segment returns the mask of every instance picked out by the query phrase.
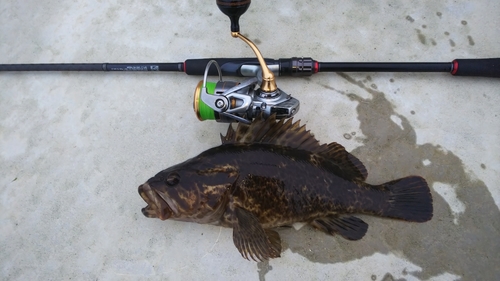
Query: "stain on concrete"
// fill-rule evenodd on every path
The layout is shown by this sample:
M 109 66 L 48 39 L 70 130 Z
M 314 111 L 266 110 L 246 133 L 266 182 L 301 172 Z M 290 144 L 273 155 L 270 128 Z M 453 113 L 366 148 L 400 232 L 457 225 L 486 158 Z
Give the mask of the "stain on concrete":
M 420 29 L 416 29 L 419 41 L 423 44 L 425 45 L 426 43 L 426 36 L 422 34 Z
M 272 270 L 272 266 L 269 265 L 269 261 L 265 261 L 261 262 L 258 262 L 257 264 L 259 277 L 259 281 L 265 281 L 265 275 L 271 271 Z
M 406 18 L 406 20 L 407 20 L 412 23 L 415 21 L 412 17 L 408 15 Z
M 323 84 L 320 85 L 326 89 L 334 91 L 338 91 L 336 89 L 330 86 Z
M 382 281 L 393 281 L 395 280 L 393 276 L 389 273 L 388 273 L 384 275 L 382 279 Z
M 475 44 L 474 40 L 473 40 L 472 36 L 469 35 L 467 38 L 468 38 L 469 45 L 474 46 Z
M 412 110 L 410 113 L 413 115 L 415 115 L 415 111 Z
M 393 274 L 388 273 L 387 272 L 381 280 L 384 281 L 405 281 L 405 279 L 393 279 L 395 278 L 391 275 Z
M 434 39 L 430 39 L 423 33 L 421 29 L 415 29 L 417 33 L 417 36 L 421 44 L 427 45 L 429 43 L 434 46 L 437 46 L 437 41 Z M 475 44 L 474 40 L 473 40 L 472 36 L 468 35 L 467 37 L 470 46 L 474 46 Z M 449 43 L 451 47 L 455 47 L 456 45 L 455 41 L 450 39 L 449 38 Z M 462 20 L 460 25 L 467 26 L 468 24 L 467 20 Z M 429 25 L 423 24 L 421 26 L 422 29 L 426 29 Z M 412 22 L 415 20 L 409 16 L 407 16 L 407 20 L 411 21 Z M 450 32 L 446 31 L 444 31 L 444 35 L 449 36 L 450 36 Z M 441 18 L 442 14 L 443 13 L 437 12 L 436 15 Z M 452 53 L 455 49 L 451 49 Z
M 351 152 L 364 163 L 369 173 L 367 182 L 376 184 L 410 175 L 420 175 L 427 179 L 433 193 L 434 207 L 434 216 L 431 221 L 424 223 L 412 223 L 369 216 L 357 215 L 370 225 L 366 236 L 358 241 L 349 241 L 341 237 L 325 235 L 323 232 L 306 227 L 297 230 L 293 228 L 279 229 L 283 241 L 286 241 L 286 248 L 305 257 L 313 262 L 330 264 L 350 261 L 378 253 L 398 252 L 411 262 L 422 268 L 421 272 L 413 273 L 418 279 L 428 279 L 446 272 L 461 276 L 465 280 L 481 279 L 488 280 L 498 280 L 500 276 L 500 254 L 500 245 L 493 243 L 500 235 L 500 220 L 491 218 L 500 218 L 500 213 L 484 182 L 469 174 L 461 159 L 438 144 L 428 143 L 416 144 L 416 132 L 406 117 L 396 112 L 384 93 L 372 88 L 344 73 L 337 74 L 345 80 L 371 94 L 371 98 L 364 98 L 355 94 L 336 91 L 357 102 L 357 118 L 360 122 L 360 130 L 365 137 L 361 140 L 364 144 Z M 453 223 L 454 217 L 449 205 L 441 196 L 432 189 L 434 183 L 446 184 L 453 187 L 459 200 L 465 205 L 465 210 L 458 219 L 458 224 Z M 390 120 L 393 114 L 401 119 L 401 126 Z M 386 274 L 382 280 L 395 280 L 390 274 Z
M 486 169 L 486 165 L 483 163 L 480 165 L 482 169 Z
M 395 81 L 392 77 L 389 81 L 392 83 Z

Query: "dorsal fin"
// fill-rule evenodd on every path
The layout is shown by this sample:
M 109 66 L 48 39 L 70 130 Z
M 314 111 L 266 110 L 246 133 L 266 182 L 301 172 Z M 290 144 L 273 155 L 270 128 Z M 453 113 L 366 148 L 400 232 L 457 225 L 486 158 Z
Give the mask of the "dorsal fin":
M 239 123 L 235 132 L 230 124 L 225 136 L 221 135 L 222 144 L 231 144 L 238 143 L 249 144 L 256 143 L 271 144 L 309 151 L 322 156 L 345 168 L 351 170 L 353 177 L 364 181 L 367 176 L 367 171 L 363 164 L 354 156 L 347 152 L 343 146 L 335 142 L 320 145 L 319 141 L 306 129 L 305 125 L 300 126 L 300 120 L 293 124 L 293 118 L 285 119 L 281 119 L 277 123 L 275 113 L 266 119 L 260 113 L 251 124 Z
M 368 175 L 367 171 L 365 167 L 360 160 L 353 155 L 346 151 L 344 147 L 336 142 L 329 143 L 331 144 L 321 146 L 320 149 L 313 151 L 314 152 L 324 156 L 341 165 L 349 167 L 351 171 L 355 172 L 354 178 L 360 178 L 365 181 Z

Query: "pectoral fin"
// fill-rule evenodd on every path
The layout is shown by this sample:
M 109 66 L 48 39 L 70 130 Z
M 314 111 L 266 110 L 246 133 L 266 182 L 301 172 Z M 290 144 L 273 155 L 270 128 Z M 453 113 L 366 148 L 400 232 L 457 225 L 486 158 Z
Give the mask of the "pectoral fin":
M 367 232 L 368 226 L 365 222 L 358 218 L 353 216 L 328 216 L 328 217 L 316 219 L 309 224 L 327 233 L 332 235 L 339 234 L 345 238 L 351 240 L 358 240 L 362 238 L 365 234 Z
M 275 258 L 280 256 L 281 250 L 281 242 L 279 234 L 275 231 L 267 229 L 263 229 L 255 215 L 248 211 L 237 207 L 235 210 L 236 221 L 233 226 L 233 240 L 235 245 L 243 257 L 249 260 L 260 261 L 268 260 L 270 258 Z

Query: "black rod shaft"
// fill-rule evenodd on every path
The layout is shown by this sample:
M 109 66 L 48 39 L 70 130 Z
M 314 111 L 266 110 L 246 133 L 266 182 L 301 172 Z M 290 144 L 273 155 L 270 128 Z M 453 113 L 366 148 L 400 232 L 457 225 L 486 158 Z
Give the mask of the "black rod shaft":
M 0 64 L 0 71 L 171 71 L 184 72 L 183 63 L 88 63 L 86 64 L 67 63 L 63 64 Z

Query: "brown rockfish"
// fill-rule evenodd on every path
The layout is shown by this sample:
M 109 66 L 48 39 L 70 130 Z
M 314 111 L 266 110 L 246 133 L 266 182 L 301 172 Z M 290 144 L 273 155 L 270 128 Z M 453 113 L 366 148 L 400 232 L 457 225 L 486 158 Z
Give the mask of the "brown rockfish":
M 220 225 L 233 228 L 233 242 L 244 258 L 260 261 L 281 256 L 281 238 L 273 228 L 292 224 L 296 222 L 305 222 L 331 235 L 338 234 L 350 240 L 358 240 L 364 236 L 368 227 L 366 223 L 351 214 L 358 213 L 405 220 L 415 222 L 424 222 L 430 220 L 433 214 L 432 196 L 425 180 L 418 176 L 411 176 L 378 185 L 372 185 L 365 182 L 367 170 L 358 159 L 349 153 L 339 143 L 321 144 L 299 122 L 293 123 L 292 119 L 276 121 L 275 115 L 265 119 L 259 116 L 249 125 L 240 123 L 235 131 L 230 124 L 226 136 L 221 135 L 222 145 L 207 150 L 195 157 L 160 172 L 139 187 L 139 193 L 148 205 L 141 210 L 146 217 Z

